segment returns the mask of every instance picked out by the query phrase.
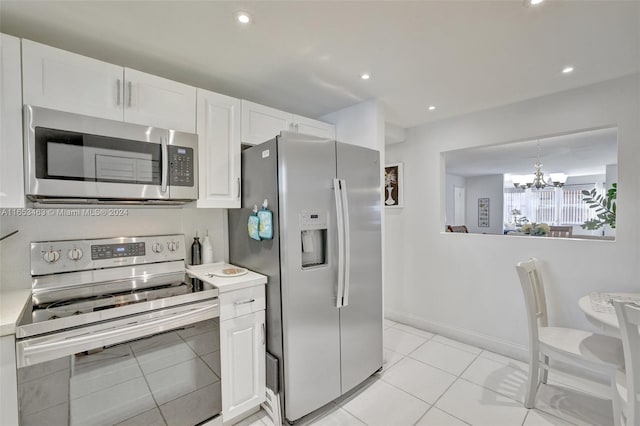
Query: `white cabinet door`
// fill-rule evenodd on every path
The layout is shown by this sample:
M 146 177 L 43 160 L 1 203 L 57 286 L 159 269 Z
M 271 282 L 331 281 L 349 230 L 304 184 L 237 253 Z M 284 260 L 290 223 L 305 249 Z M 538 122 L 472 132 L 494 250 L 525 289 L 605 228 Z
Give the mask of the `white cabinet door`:
M 0 33 L 0 154 L 0 207 L 6 208 L 11 207 L 23 208 L 25 204 L 24 188 L 23 159 L 22 105 L 21 80 L 20 42 L 18 38 Z
M 128 122 L 157 127 L 172 129 L 185 132 L 195 133 L 196 101 L 196 91 L 194 87 L 156 76 L 127 68 L 125 68 L 124 107 L 124 120 Z
M 197 203 L 197 207 L 214 208 L 240 208 L 240 183 L 241 149 L 240 135 L 241 119 L 240 114 L 241 100 L 204 90 L 197 89 L 197 123 L 199 166 L 199 195 Z
M 265 400 L 265 392 L 266 372 L 265 368 L 266 346 L 265 311 L 259 311 L 254 313 L 226 320 L 220 322 L 222 409 L 222 416 L 225 423 L 237 417 L 258 406 Z
M 121 121 L 123 117 L 123 68 L 118 66 L 23 39 L 22 46 L 23 96 L 24 104 L 34 105 L 48 108 Z
M 241 138 L 243 143 L 255 145 L 266 141 L 272 139 L 282 131 L 287 131 L 292 130 L 292 114 L 272 108 L 247 101 L 242 99 L 242 133 Z
M 18 406 L 17 383 L 15 347 L 15 335 L 12 334 L 0 337 L 0 394 L 3 396 L 0 399 L 0 425 L 18 425 Z M 2 42 L 4 45 L 4 34 Z
M 294 129 L 299 133 L 330 139 L 335 140 L 335 136 L 336 134 L 334 125 L 320 121 L 296 115 L 293 116 Z

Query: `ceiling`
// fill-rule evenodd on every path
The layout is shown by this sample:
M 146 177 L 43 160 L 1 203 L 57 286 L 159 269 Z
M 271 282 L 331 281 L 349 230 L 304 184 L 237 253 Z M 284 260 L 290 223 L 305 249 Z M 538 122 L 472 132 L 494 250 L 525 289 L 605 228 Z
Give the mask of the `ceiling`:
M 233 1 L 0 1 L 0 31 L 197 86 L 314 118 L 372 98 L 380 99 L 386 109 L 386 122 L 405 127 L 531 98 L 640 71 L 640 1 L 547 1 L 533 8 L 521 0 L 487 1 L 263 1 L 255 2 Z M 249 11 L 254 21 L 244 28 L 234 19 L 238 10 Z M 572 75 L 563 75 L 560 70 L 569 63 L 576 68 Z M 369 81 L 359 79 L 364 72 L 372 74 Z M 436 105 L 437 109 L 429 112 L 427 106 Z
M 543 165 L 542 169 L 545 174 L 562 172 L 571 176 L 604 175 L 606 165 L 612 165 L 617 164 L 617 128 L 608 128 L 521 142 L 450 151 L 445 153 L 446 173 L 467 177 L 499 174 L 518 175 L 532 174 L 535 170 L 534 165 L 537 161 L 538 143 L 540 147 L 540 161 Z

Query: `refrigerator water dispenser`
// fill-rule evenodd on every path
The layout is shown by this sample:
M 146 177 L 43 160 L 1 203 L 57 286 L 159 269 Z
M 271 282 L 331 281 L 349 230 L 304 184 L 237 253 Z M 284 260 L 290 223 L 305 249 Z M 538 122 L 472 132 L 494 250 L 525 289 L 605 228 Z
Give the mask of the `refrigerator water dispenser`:
M 321 266 L 327 264 L 327 212 L 302 212 L 299 217 L 300 221 L 301 244 L 300 248 L 301 252 L 301 265 L 303 269 L 308 268 Z

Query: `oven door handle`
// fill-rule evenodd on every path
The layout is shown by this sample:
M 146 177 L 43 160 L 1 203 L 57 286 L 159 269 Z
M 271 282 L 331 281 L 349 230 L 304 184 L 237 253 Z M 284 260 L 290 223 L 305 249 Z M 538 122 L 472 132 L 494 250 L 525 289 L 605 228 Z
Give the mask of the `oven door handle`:
M 74 334 L 65 335 L 69 332 L 23 340 L 16 343 L 17 359 L 18 368 L 56 359 L 97 348 L 117 344 L 167 331 L 219 316 L 219 305 L 217 299 L 205 304 L 190 305 L 186 308 L 174 309 L 160 316 L 155 313 L 148 314 L 141 317 L 129 319 L 130 322 L 96 330 L 86 329 L 73 330 Z M 117 322 L 125 322 L 125 318 Z

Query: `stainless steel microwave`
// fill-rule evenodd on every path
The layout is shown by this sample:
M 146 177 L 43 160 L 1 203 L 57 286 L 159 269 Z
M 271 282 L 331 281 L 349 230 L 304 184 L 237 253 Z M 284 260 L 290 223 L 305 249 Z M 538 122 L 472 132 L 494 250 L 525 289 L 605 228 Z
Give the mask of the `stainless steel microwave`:
M 44 203 L 99 203 L 110 204 L 133 203 L 156 204 L 181 204 L 197 199 L 198 187 L 197 135 L 165 129 L 99 118 L 25 105 L 24 110 L 25 176 L 25 190 L 27 197 L 33 201 Z

